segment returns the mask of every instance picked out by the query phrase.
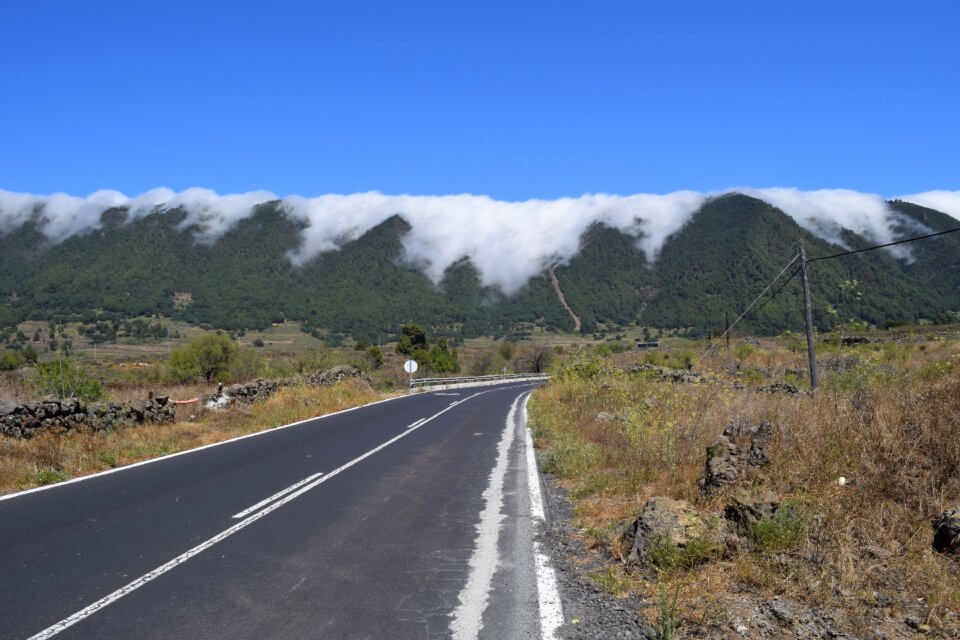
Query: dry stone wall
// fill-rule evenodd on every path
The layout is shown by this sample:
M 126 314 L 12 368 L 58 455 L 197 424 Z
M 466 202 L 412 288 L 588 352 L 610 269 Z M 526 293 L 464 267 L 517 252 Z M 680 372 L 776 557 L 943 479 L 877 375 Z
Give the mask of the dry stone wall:
M 75 398 L 61 399 L 49 396 L 38 402 L 31 402 L 19 404 L 0 399 L 0 435 L 17 438 L 30 438 L 42 431 L 62 433 L 83 427 L 97 431 L 145 423 L 172 423 L 175 417 L 173 406 L 169 404 L 168 398 L 162 396 L 146 401 L 127 403 L 105 403 L 87 404 Z
M 86 428 L 98 431 L 150 423 L 165 424 L 175 422 L 175 411 L 167 396 L 160 396 L 143 402 L 86 404 L 76 398 L 62 399 L 50 396 L 39 402 L 27 403 L 16 403 L 0 399 L 0 435 L 16 438 L 30 438 L 42 431 L 63 433 L 80 428 Z M 235 401 L 249 403 L 265 399 L 282 387 L 304 384 L 311 386 L 329 386 L 348 378 L 358 378 L 372 384 L 370 377 L 353 366 L 341 365 L 323 372 L 285 379 L 261 380 L 219 388 L 213 395 L 202 398 L 210 408 L 222 408 Z

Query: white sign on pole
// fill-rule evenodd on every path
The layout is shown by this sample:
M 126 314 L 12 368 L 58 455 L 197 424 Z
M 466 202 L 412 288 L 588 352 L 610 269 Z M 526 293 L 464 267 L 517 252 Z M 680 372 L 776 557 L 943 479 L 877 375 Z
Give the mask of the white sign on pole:
M 418 363 L 413 360 L 406 360 L 403 366 L 405 371 L 409 374 L 415 373 L 418 369 Z

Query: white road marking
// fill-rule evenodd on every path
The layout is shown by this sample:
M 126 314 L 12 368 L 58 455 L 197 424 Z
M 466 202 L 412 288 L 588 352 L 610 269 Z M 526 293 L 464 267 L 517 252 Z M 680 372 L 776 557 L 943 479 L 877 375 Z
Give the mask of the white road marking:
M 504 431 L 498 445 L 496 463 L 490 474 L 487 486 L 482 495 L 484 505 L 477 528 L 477 539 L 475 548 L 469 562 L 470 569 L 467 582 L 459 595 L 459 603 L 452 613 L 451 632 L 454 640 L 477 640 L 482 624 L 482 617 L 487 606 L 492 580 L 499 564 L 498 539 L 503 520 L 504 489 L 510 449 L 513 443 L 515 430 L 514 420 L 520 395 L 514 401 L 508 414 Z
M 256 511 L 262 507 L 276 500 L 319 477 L 324 474 L 321 472 L 312 475 L 282 490 L 244 510 L 234 515 L 233 519 L 241 519 Z
M 549 563 L 549 558 L 542 552 L 540 542 L 535 539 L 534 544 L 535 565 L 542 640 L 555 640 L 557 631 L 564 622 L 562 606 L 555 570 Z M 521 417 L 525 438 L 528 485 L 531 507 L 531 514 L 537 527 L 545 526 L 545 513 L 539 475 L 531 433 L 527 423 L 527 405 L 530 397 L 529 393 L 523 401 Z
M 207 449 L 246 439 L 270 434 L 284 429 L 301 425 L 309 422 L 328 418 L 367 407 L 415 396 L 403 395 L 384 399 L 326 414 L 302 420 L 257 432 L 243 435 L 221 441 L 182 451 L 82 476 L 56 483 L 32 488 L 17 492 L 0 495 L 0 501 L 7 500 L 43 491 L 53 490 L 71 484 L 110 474 L 121 472 L 141 466 L 167 460 L 171 458 L 194 453 Z M 448 395 L 434 392 L 425 391 L 422 395 Z M 515 382 L 523 382 L 523 379 Z M 484 386 L 479 384 L 474 386 Z
M 363 408 L 412 396 L 396 396 L 381 400 L 302 420 L 257 432 L 243 435 L 191 449 L 170 454 L 74 478 L 53 484 L 46 485 L 0 496 L 0 501 L 11 499 L 42 491 L 57 489 L 64 486 L 102 476 L 125 471 L 133 468 L 166 460 L 180 456 L 195 453 L 207 449 L 246 439 L 265 435 L 277 432 L 287 428 L 298 426 L 316 420 L 320 420 Z
M 425 419 L 421 419 L 416 421 L 407 427 L 407 429 L 411 429 L 416 427 L 420 425 L 424 422 Z
M 77 612 L 31 637 L 27 640 L 43 640 L 54 636 L 148 583 L 246 527 L 349 468 L 355 465 L 420 428 L 453 408 L 448 407 L 426 419 L 415 427 L 406 429 L 397 435 L 371 450 L 293 492 L 184 553 Z M 493 390 L 476 393 L 464 399 L 465 401 Z M 511 410 L 512 417 L 517 402 Z

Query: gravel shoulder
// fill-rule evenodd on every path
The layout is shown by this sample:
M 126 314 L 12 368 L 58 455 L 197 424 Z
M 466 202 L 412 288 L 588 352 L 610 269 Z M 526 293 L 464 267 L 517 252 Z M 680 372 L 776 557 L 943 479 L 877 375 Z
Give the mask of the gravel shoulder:
M 560 629 L 559 638 L 584 640 L 622 638 L 656 638 L 656 633 L 637 613 L 646 603 L 634 596 L 619 598 L 603 590 L 591 581 L 590 574 L 605 568 L 610 562 L 603 557 L 602 551 L 587 549 L 573 521 L 572 506 L 564 489 L 548 474 L 542 474 L 548 517 L 547 525 L 543 533 L 543 543 L 556 569 L 566 624 Z

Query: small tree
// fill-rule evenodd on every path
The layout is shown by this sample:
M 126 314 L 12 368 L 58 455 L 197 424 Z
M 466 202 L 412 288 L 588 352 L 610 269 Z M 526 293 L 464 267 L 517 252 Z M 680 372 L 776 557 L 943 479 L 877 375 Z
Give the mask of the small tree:
M 516 350 L 516 346 L 514 343 L 504 339 L 498 346 L 498 352 L 500 357 L 503 361 L 508 362 L 512 359 Z
M 228 371 L 231 362 L 236 356 L 238 346 L 222 331 L 199 336 L 186 345 L 173 351 L 168 362 L 168 370 L 172 378 L 179 381 L 186 381 L 201 375 L 208 384 L 225 376 Z
M 441 337 L 433 348 L 429 351 L 428 360 L 426 364 L 427 368 L 438 373 L 456 373 L 460 371 L 460 367 L 458 354 L 456 350 L 449 350 L 446 338 Z
M 378 369 L 385 363 L 385 357 L 379 346 L 372 346 L 367 349 L 367 353 L 374 369 Z
M 396 348 L 396 352 L 401 355 L 413 356 L 417 351 L 426 351 L 429 347 L 426 331 L 423 327 L 414 323 L 408 323 L 403 326 L 398 337 L 398 344 Z
M 522 350 L 517 356 L 515 363 L 516 369 L 532 373 L 541 373 L 545 372 L 552 362 L 554 357 L 554 350 L 547 346 L 540 345 L 529 349 Z
M 489 374 L 494 372 L 495 363 L 494 362 L 494 354 L 488 350 L 484 350 L 476 355 L 469 365 L 469 373 L 476 376 Z

